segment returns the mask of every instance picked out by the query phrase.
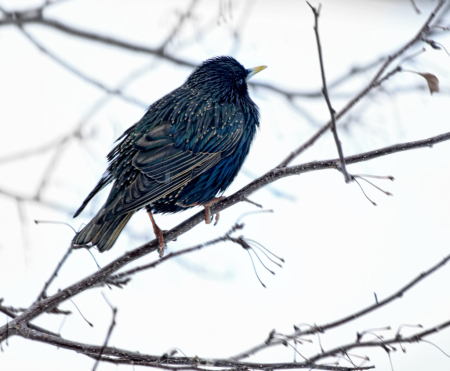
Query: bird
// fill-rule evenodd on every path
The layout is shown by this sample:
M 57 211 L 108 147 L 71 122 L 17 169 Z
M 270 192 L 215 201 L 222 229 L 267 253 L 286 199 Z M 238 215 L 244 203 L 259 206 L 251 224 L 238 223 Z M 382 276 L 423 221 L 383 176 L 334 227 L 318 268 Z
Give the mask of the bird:
M 112 187 L 105 203 L 91 221 L 76 234 L 71 243 L 72 248 L 88 248 L 96 246 L 100 252 L 108 251 L 115 243 L 119 235 L 135 212 L 145 208 L 150 218 L 155 235 L 159 241 L 159 254 L 163 257 L 165 245 L 164 233 L 155 222 L 153 214 L 177 213 L 195 206 L 204 206 L 206 224 L 211 222 L 210 207 L 222 197 L 215 197 L 224 193 L 235 178 L 243 164 L 259 126 L 259 109 L 249 96 L 247 81 L 268 66 L 260 66 L 247 69 L 231 56 L 219 56 L 208 59 L 197 66 L 182 85 L 150 105 L 141 119 L 125 131 L 117 140 L 117 144 L 107 156 L 108 166 L 97 184 L 74 214 L 74 218 L 80 214 L 95 195 L 112 182 Z

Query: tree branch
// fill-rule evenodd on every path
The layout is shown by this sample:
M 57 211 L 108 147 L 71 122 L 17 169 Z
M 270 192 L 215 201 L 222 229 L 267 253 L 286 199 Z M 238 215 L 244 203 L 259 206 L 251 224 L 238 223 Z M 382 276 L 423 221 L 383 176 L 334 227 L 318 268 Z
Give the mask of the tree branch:
M 43 288 L 39 294 L 35 302 L 37 302 L 47 297 L 47 295 L 46 291 L 55 278 L 58 276 L 59 271 L 64 263 L 67 259 L 73 250 L 70 246 L 62 258 L 59 262 L 56 268 L 50 277 L 48 281 L 46 281 Z
M 265 363 L 243 362 L 234 361 L 227 359 L 208 359 L 196 357 L 171 357 L 168 355 L 159 356 L 143 354 L 139 352 L 134 352 L 112 347 L 105 347 L 71 341 L 63 338 L 45 334 L 39 331 L 22 326 L 24 327 L 11 329 L 12 334 L 20 336 L 30 340 L 37 341 L 73 351 L 93 357 L 97 357 L 102 350 L 103 354 L 100 360 L 117 364 L 130 364 L 175 370 L 186 369 L 197 369 L 200 365 L 208 368 L 215 367 L 223 367 L 237 369 L 273 370 L 277 369 L 315 369 L 335 371 L 347 371 L 356 370 L 354 368 L 316 364 L 311 362 Z M 361 370 L 374 368 L 373 366 L 357 368 Z M 188 367 L 166 367 L 172 365 L 183 366 Z
M 36 303 L 9 323 L 10 328 L 26 323 L 48 310 L 55 307 L 64 301 L 87 289 L 104 282 L 110 275 L 129 263 L 156 250 L 159 242 L 155 239 L 123 255 L 95 273 L 47 298 Z M 230 207 L 242 201 L 251 194 L 274 181 L 290 176 L 308 172 L 329 169 L 337 169 L 339 162 L 338 158 L 333 160 L 315 161 L 300 165 L 282 168 L 275 168 L 246 186 L 226 199 L 215 204 L 211 208 L 211 213 L 217 213 Z M 423 147 L 430 147 L 434 144 L 450 140 L 450 132 L 419 141 L 403 143 L 348 157 L 345 160 L 347 164 L 362 162 L 390 154 Z M 185 233 L 204 221 L 204 212 L 200 211 L 177 226 L 165 233 L 165 240 L 168 242 Z M 7 326 L 0 327 L 0 341 L 4 341 L 4 336 L 7 331 Z

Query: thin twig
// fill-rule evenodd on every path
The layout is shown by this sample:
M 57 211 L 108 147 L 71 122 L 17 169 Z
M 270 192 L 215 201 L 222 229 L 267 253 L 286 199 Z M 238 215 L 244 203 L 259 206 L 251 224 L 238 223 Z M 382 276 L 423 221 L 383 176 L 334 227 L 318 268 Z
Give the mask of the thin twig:
M 243 228 L 243 224 L 236 223 L 231 229 L 222 236 L 212 240 L 196 245 L 192 247 L 173 252 L 166 255 L 151 263 L 141 266 L 136 267 L 127 271 L 114 275 L 108 278 L 110 280 L 113 282 L 129 277 L 139 272 L 150 269 L 155 268 L 159 265 L 167 261 L 176 257 L 197 251 L 207 247 L 215 245 L 221 242 L 231 241 L 237 243 L 229 235 L 237 230 L 241 230 Z
M 86 318 L 78 307 L 73 300 L 69 298 L 69 299 L 71 302 L 75 307 L 81 316 L 86 322 L 90 327 L 94 327 L 94 325 Z
M 106 297 L 102 291 L 102 295 L 107 303 L 110 307 L 112 311 L 113 314 L 110 326 L 109 328 L 103 345 L 99 352 L 97 359 L 94 365 L 93 370 L 94 371 L 96 370 L 99 363 L 106 348 L 111 335 L 114 328 L 116 324 L 116 320 L 117 308 L 112 306 L 111 304 Z
M 20 24 L 19 23 L 19 28 L 23 34 L 27 37 L 29 41 L 33 44 L 42 52 L 49 57 L 58 64 L 84 81 L 89 83 L 104 91 L 108 94 L 117 96 L 129 103 L 134 104 L 140 107 L 147 107 L 147 104 L 133 97 L 131 97 L 125 94 L 119 89 L 113 89 L 109 88 L 99 81 L 89 76 L 77 68 L 73 66 L 68 62 L 65 61 L 54 53 L 45 47 Z
M 349 183 L 352 179 L 348 173 L 346 168 L 344 155 L 341 142 L 338 136 L 336 125 L 336 112 L 333 108 L 331 102 L 328 92 L 322 50 L 319 33 L 318 27 L 319 15 L 320 17 L 321 4 L 316 10 L 308 1 L 307 3 L 311 9 L 314 15 L 315 22 L 314 27 L 316 38 L 317 46 L 319 57 L 319 61 L 321 73 L 322 83 L 323 84 L 322 91 L 324 97 L 331 117 L 330 126 L 335 142 L 337 148 L 340 161 L 339 168 L 343 175 L 346 183 Z
M 110 277 L 111 280 L 116 281 L 114 280 L 125 278 L 142 271 L 157 267 L 159 265 L 169 260 L 179 256 L 184 255 L 191 252 L 200 250 L 206 247 L 212 246 L 218 243 L 227 241 L 228 240 L 226 236 L 220 237 L 201 244 L 175 252 L 170 253 L 166 255 L 151 263 L 131 269 L 127 271 L 120 273 Z
M 194 9 L 198 2 L 198 0 L 191 0 L 191 2 L 185 11 L 180 14 L 178 22 L 167 37 L 162 43 L 159 48 L 161 52 L 165 51 L 168 45 L 180 31 L 185 21 L 192 17 L 192 13 Z
M 53 272 L 48 281 L 46 281 L 44 286 L 34 303 L 46 298 L 47 296 L 46 291 L 55 278 L 58 276 L 59 271 L 64 263 L 67 259 L 73 250 L 72 247 L 69 247 Z
M 417 14 L 421 14 L 421 12 L 419 8 L 417 6 L 415 2 L 415 0 L 410 0 L 413 7 Z

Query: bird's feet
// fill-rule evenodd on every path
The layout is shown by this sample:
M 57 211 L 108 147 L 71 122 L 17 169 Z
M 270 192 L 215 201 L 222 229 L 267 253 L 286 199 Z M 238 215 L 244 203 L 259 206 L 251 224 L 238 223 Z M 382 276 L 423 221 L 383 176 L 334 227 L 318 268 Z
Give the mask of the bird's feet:
M 168 232 L 166 231 L 168 230 L 162 230 L 155 224 L 153 227 L 154 233 L 159 242 L 159 250 L 158 248 L 159 256 L 162 257 L 163 257 L 166 246 L 164 239 L 164 233 Z
M 164 239 L 164 233 L 168 231 L 166 230 L 161 230 L 156 223 L 153 217 L 151 210 L 149 206 L 146 206 L 146 210 L 149 216 L 152 223 L 154 233 L 159 242 L 159 247 L 158 252 L 159 250 L 159 256 L 162 257 L 164 256 L 164 252 L 166 245 Z
M 206 224 L 210 224 L 211 223 L 213 219 L 211 216 L 210 207 L 216 203 L 226 198 L 225 196 L 220 196 L 222 197 L 217 197 L 205 204 L 204 203 L 205 213 L 205 222 Z M 219 219 L 219 213 L 216 213 L 215 216 L 216 221 L 214 225 L 215 225 L 218 223 Z

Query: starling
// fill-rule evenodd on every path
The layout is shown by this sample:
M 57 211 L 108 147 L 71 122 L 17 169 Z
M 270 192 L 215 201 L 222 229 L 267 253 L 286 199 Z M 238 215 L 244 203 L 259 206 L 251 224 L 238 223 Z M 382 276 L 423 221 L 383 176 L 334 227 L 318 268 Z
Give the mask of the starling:
M 207 60 L 197 67 L 184 84 L 151 105 L 141 119 L 118 138 L 118 143 L 107 157 L 109 164 L 105 173 L 74 215 L 78 216 L 94 196 L 109 183 L 114 183 L 105 203 L 96 215 L 72 240 L 73 248 L 97 246 L 101 253 L 111 248 L 122 230 L 135 212 L 145 207 L 150 217 L 155 234 L 159 240 L 161 256 L 165 246 L 163 234 L 153 219 L 153 213 L 175 213 L 199 205 L 204 205 L 206 222 L 210 223 L 209 207 L 217 200 L 216 196 L 224 192 L 236 176 L 247 155 L 259 123 L 259 113 L 257 107 L 248 94 L 247 80 L 267 66 L 246 69 L 232 57 L 222 56 Z

